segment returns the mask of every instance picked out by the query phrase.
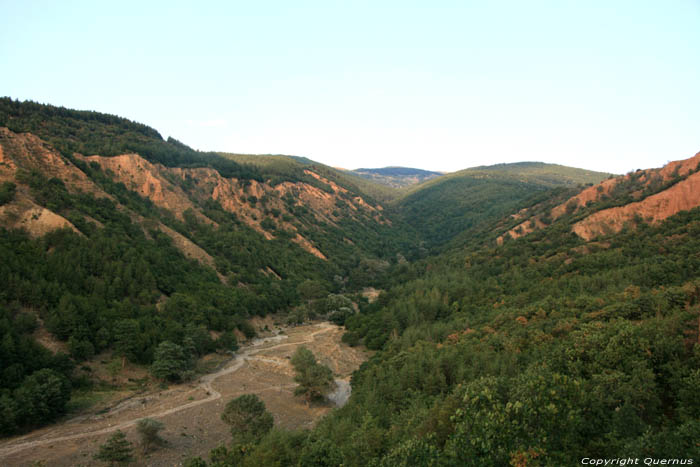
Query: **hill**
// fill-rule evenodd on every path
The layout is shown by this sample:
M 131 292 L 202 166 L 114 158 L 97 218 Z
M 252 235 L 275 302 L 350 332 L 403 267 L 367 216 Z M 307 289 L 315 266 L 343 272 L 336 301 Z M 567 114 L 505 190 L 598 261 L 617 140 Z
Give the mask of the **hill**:
M 91 375 L 74 368 L 75 363 L 106 353 L 136 364 L 151 365 L 162 343 L 176 346 L 183 357 L 182 370 L 198 357 L 214 350 L 235 348 L 236 336 L 250 331 L 246 318 L 291 309 L 304 319 L 309 311 L 301 304 L 334 293 L 350 293 L 375 282 L 376 275 L 395 261 L 399 249 L 391 221 L 380 204 L 359 191 L 336 171 L 298 159 L 275 159 L 273 164 L 255 164 L 212 153 L 200 153 L 172 139 L 164 141 L 154 129 L 113 116 L 0 99 L 0 281 L 5 284 L 0 295 L 0 327 L 3 337 L 0 401 L 4 416 L 0 432 L 6 434 L 35 427 L 62 415 L 72 386 L 91 382 Z M 34 334 L 48 331 L 67 354 L 56 354 L 37 343 Z M 50 381 L 59 391 L 49 403 L 35 386 Z
M 356 175 L 393 188 L 400 189 L 426 181 L 443 175 L 442 173 L 412 168 L 400 167 L 386 167 L 384 168 L 361 168 L 351 171 Z
M 194 361 L 208 352 L 236 350 L 238 339 L 255 335 L 247 319 L 284 309 L 292 325 L 317 316 L 345 325 L 344 343 L 364 346 L 375 353 L 353 375 L 350 401 L 307 431 L 286 431 L 277 427 L 251 444 L 215 448 L 211 457 L 215 465 L 573 465 L 586 458 L 698 459 L 700 428 L 700 200 L 697 195 L 700 156 L 620 177 L 533 162 L 477 167 L 415 185 L 388 206 L 361 187 L 380 185 L 303 158 L 198 152 L 145 126 L 117 117 L 0 99 L 0 414 L 0 435 L 12 435 L 59 419 L 75 394 L 105 382 L 91 370 L 99 361 L 128 383 L 128 366 L 150 367 L 162 382 L 182 382 L 193 376 Z M 288 366 L 279 355 L 260 358 L 254 365 Z M 359 293 L 366 285 L 378 288 L 371 302 Z M 185 418 L 169 434 L 185 439 Z M 186 439 L 188 452 L 204 432 Z M 334 341 L 328 351 L 342 353 Z M 186 465 L 205 465 L 201 458 Z
M 608 177 L 608 174 L 567 167 L 561 165 L 532 162 L 476 167 L 449 174 L 414 186 L 394 203 L 394 208 L 406 222 L 418 231 L 429 248 L 440 247 L 447 244 L 454 239 L 458 242 L 464 242 L 503 217 L 528 205 L 539 195 L 547 197 L 546 191 L 555 188 L 569 188 L 572 196 L 579 185 L 596 183 Z
M 700 190 L 698 186 L 700 182 L 700 152 L 692 158 L 671 162 L 662 168 L 641 170 L 622 176 L 608 179 L 594 186 L 588 188 L 558 204 L 544 209 L 541 205 L 534 209 L 525 209 L 516 216 L 521 222 L 497 239 L 500 243 L 506 238 L 516 238 L 540 228 L 563 216 L 571 216 L 576 219 L 571 231 L 588 241 L 601 235 L 619 232 L 626 227 L 632 227 L 642 222 L 657 223 L 680 212 L 700 206 Z
M 573 465 L 589 455 L 607 459 L 634 457 L 693 460 L 700 456 L 700 401 L 696 395 L 700 374 L 700 209 L 685 202 L 672 204 L 680 208 L 666 218 L 637 223 L 635 228 L 605 230 L 591 241 L 576 231 L 576 206 L 563 199 L 569 211 L 529 234 L 500 242 L 471 242 L 417 262 L 398 265 L 388 272 L 392 282 L 374 304 L 364 304 L 360 313 L 346 320 L 344 342 L 366 345 L 378 352 L 353 375 L 350 403 L 324 420 L 306 436 L 289 432 L 266 437 L 242 459 L 242 466 L 283 459 L 291 465 L 474 465 Z M 660 170 L 683 178 L 661 192 L 689 192 L 673 188 L 694 177 L 695 157 Z M 628 199 L 638 190 L 611 190 L 604 202 L 633 210 L 644 206 Z M 547 198 L 527 208 L 526 212 L 562 202 Z M 640 184 L 658 170 L 630 177 Z M 627 177 L 604 181 L 603 187 L 626 182 Z M 577 194 L 579 201 L 589 196 L 588 189 Z M 294 449 L 281 448 L 294 442 Z
M 304 168 L 311 168 L 339 184 L 363 195 L 370 200 L 375 200 L 381 203 L 387 203 L 399 196 L 399 191 L 388 186 L 359 176 L 352 172 L 330 167 L 303 157 L 282 155 L 257 155 L 218 153 L 219 155 L 239 163 L 258 167 L 269 173 L 275 173 L 279 176 L 289 176 L 294 173 L 297 178 Z

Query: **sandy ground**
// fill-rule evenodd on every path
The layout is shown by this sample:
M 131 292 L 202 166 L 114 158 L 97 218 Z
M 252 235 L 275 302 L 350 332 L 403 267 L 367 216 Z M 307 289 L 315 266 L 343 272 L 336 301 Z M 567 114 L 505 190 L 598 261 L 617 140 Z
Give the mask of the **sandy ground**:
M 258 394 L 274 417 L 276 426 L 286 428 L 310 428 L 320 418 L 334 408 L 330 405 L 307 406 L 303 400 L 292 395 L 294 390 L 293 371 L 289 359 L 299 345 L 305 345 L 315 354 L 320 362 L 329 366 L 339 380 L 348 381 L 351 374 L 366 358 L 365 352 L 341 343 L 342 329 L 329 323 L 321 323 L 286 329 L 281 334 L 256 340 L 251 344 L 240 349 L 236 356 L 218 371 L 204 376 L 194 383 L 171 386 L 166 390 L 137 395 L 122 401 L 105 412 L 88 414 L 17 437 L 0 441 L 0 465 L 23 466 L 42 462 L 48 466 L 75 466 L 100 465 L 92 457 L 98 449 L 117 429 L 121 429 L 134 444 L 137 461 L 132 465 L 167 466 L 181 465 L 187 457 L 201 456 L 207 459 L 210 449 L 230 441 L 229 427 L 221 421 L 220 415 L 229 400 L 246 393 Z M 163 421 L 165 428 L 161 433 L 168 444 L 146 455 L 141 454 L 134 423 L 145 416 Z M 341 384 L 345 391 L 348 385 Z

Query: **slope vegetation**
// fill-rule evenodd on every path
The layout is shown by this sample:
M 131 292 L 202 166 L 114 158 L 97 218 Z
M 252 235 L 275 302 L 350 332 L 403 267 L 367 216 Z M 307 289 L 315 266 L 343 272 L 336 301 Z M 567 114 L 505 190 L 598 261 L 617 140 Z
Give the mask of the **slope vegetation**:
M 398 265 L 390 272 L 393 281 L 374 303 L 363 306 L 360 314 L 347 319 L 344 340 L 350 344 L 363 343 L 378 352 L 352 376 L 353 391 L 348 405 L 327 417 L 309 435 L 292 434 L 269 436 L 246 454 L 240 465 L 257 465 L 282 460 L 289 465 L 442 465 L 446 466 L 573 465 L 585 458 L 616 458 L 697 459 L 700 454 L 700 400 L 697 396 L 700 370 L 700 209 L 681 210 L 663 220 L 611 233 L 591 243 L 571 231 L 578 218 L 567 213 L 525 236 L 498 244 L 472 243 L 414 263 Z M 626 191 L 612 191 L 607 203 L 628 205 Z M 692 169 L 693 163 L 679 163 Z
M 0 134 L 0 281 L 4 284 L 0 295 L 1 367 L 0 376 L 0 435 L 27 430 L 57 418 L 64 412 L 73 387 L 89 386 L 93 378 L 84 365 L 75 370 L 75 364 L 97 356 L 148 366 L 167 350 L 178 362 L 168 379 L 186 378 L 195 360 L 204 353 L 235 348 L 237 337 L 251 332 L 244 319 L 280 310 L 306 312 L 302 304 L 335 293 L 350 293 L 374 282 L 377 275 L 395 261 L 398 244 L 392 234 L 394 228 L 380 204 L 360 192 L 337 171 L 298 160 L 283 168 L 239 162 L 217 153 L 199 153 L 173 140 L 164 141 L 153 129 L 117 117 L 0 99 Z M 32 336 L 38 330 L 51 333 L 68 355 L 44 348 Z M 54 394 L 42 390 L 47 384 L 56 389 Z
M 364 168 L 354 169 L 352 173 L 364 178 L 393 188 L 400 189 L 426 181 L 443 175 L 442 173 L 412 168 L 400 167 L 387 167 L 374 169 Z
M 519 217 L 527 219 L 498 238 L 501 243 L 505 237 L 516 238 L 548 225 L 551 221 L 564 217 L 576 219 L 572 231 L 587 241 L 603 235 L 620 232 L 624 227 L 631 227 L 642 222 L 656 223 L 677 213 L 700 206 L 700 193 L 699 186 L 700 152 L 691 158 L 672 162 L 659 169 L 639 170 L 621 177 L 611 178 L 586 189 L 553 207 L 543 210 L 523 211 Z
M 420 233 L 429 247 L 443 246 L 455 238 L 458 243 L 472 237 L 482 228 L 523 207 L 532 203 L 529 199 L 547 190 L 557 187 L 573 188 L 579 185 L 598 182 L 605 178 L 605 174 L 551 164 L 527 162 L 473 168 L 447 175 L 416 186 L 400 199 L 395 206 L 403 219 Z

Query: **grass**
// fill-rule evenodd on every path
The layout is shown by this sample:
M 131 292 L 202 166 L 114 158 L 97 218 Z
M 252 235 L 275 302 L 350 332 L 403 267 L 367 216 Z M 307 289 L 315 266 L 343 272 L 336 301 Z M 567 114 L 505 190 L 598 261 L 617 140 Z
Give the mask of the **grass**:
M 75 415 L 84 412 L 109 399 L 115 394 L 119 392 L 116 388 L 110 387 L 95 387 L 87 389 L 79 389 L 72 392 L 71 398 L 67 404 L 66 408 L 69 415 Z
M 215 371 L 224 363 L 230 360 L 231 356 L 227 354 L 222 354 L 214 353 L 208 355 L 206 359 L 201 359 L 197 362 L 195 370 L 196 374 L 206 374 L 211 373 Z

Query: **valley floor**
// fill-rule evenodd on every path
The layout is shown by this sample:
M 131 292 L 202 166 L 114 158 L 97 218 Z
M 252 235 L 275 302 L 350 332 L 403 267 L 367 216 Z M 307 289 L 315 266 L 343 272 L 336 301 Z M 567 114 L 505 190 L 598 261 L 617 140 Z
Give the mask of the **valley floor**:
M 279 334 L 259 339 L 240 349 L 236 356 L 216 372 L 203 376 L 193 383 L 172 386 L 168 389 L 128 398 L 107 410 L 85 415 L 0 442 L 0 465 L 35 465 L 38 461 L 53 466 L 95 465 L 92 457 L 103 443 L 118 429 L 124 431 L 135 446 L 136 465 L 178 465 L 187 458 L 199 456 L 206 458 L 212 448 L 228 443 L 231 438 L 229 428 L 219 417 L 228 401 L 245 393 L 256 393 L 274 416 L 275 426 L 290 429 L 310 428 L 321 417 L 334 408 L 331 404 L 309 406 L 300 398 L 294 397 L 294 372 L 289 360 L 298 346 L 304 345 L 314 353 L 319 361 L 332 369 L 342 389 L 346 388 L 351 374 L 367 358 L 364 351 L 341 343 L 342 328 L 328 323 L 317 323 L 285 329 Z M 144 417 L 156 418 L 166 425 L 161 434 L 168 444 L 146 455 L 140 454 L 135 427 L 137 421 Z

